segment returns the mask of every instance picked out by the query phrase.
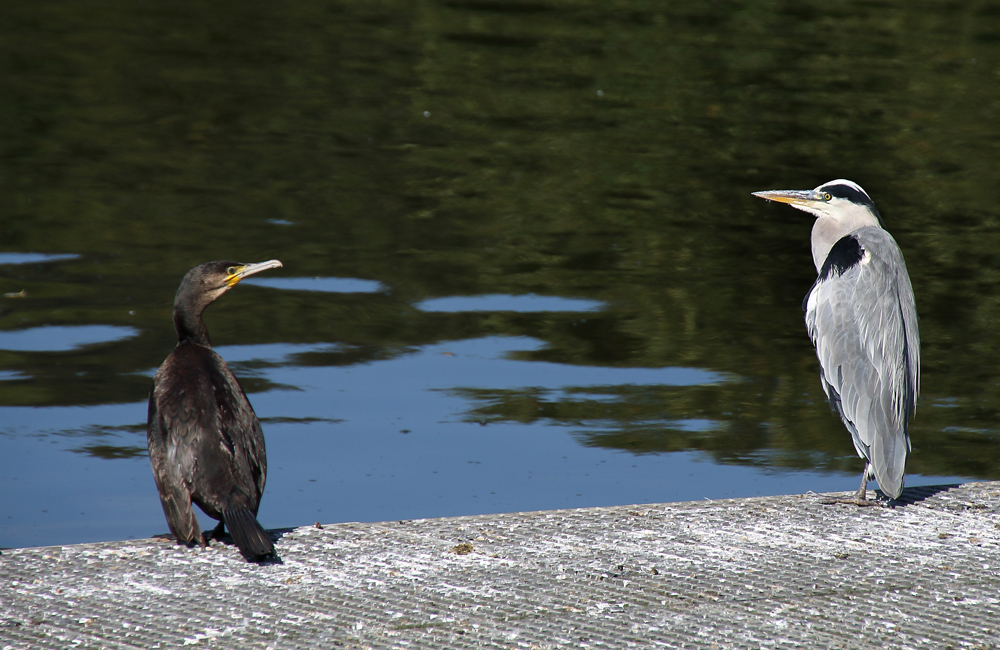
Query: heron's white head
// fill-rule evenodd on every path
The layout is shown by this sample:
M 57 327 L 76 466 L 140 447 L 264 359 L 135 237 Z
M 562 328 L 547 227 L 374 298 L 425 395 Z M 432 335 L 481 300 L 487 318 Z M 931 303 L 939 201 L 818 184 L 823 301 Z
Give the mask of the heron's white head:
M 831 248 L 839 239 L 863 227 L 883 227 L 880 215 L 868 194 L 857 183 L 844 179 L 838 179 L 823 184 L 811 190 L 786 190 L 753 192 L 755 196 L 769 200 L 785 203 L 818 217 L 812 229 L 812 251 L 815 265 L 818 273 Z

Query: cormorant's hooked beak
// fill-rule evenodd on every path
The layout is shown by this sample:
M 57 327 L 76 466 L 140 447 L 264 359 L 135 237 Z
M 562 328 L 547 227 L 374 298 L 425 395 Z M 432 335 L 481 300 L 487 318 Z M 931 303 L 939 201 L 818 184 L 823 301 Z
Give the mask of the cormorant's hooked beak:
M 232 266 L 227 269 L 227 275 L 225 279 L 226 284 L 230 287 L 234 286 L 243 279 L 251 275 L 274 268 L 279 268 L 283 266 L 279 260 L 274 259 L 265 262 L 249 264 L 241 266 Z
M 814 190 L 774 190 L 772 191 L 764 191 L 752 192 L 753 195 L 767 200 L 790 204 L 796 207 L 808 207 L 825 202 L 825 196 Z

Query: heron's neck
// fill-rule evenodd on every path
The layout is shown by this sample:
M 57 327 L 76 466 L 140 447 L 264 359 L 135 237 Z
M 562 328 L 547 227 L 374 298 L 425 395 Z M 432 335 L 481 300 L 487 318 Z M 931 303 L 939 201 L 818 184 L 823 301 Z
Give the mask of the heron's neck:
M 842 238 L 863 227 L 881 227 L 877 218 L 866 210 L 858 210 L 846 214 L 837 219 L 827 216 L 819 216 L 815 221 L 812 229 L 811 242 L 812 255 L 817 274 L 821 272 L 822 267 L 834 244 Z

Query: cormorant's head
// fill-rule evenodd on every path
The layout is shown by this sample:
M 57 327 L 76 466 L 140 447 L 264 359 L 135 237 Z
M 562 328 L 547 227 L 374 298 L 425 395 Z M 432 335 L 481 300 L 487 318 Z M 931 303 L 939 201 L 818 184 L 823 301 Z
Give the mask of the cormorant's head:
M 282 263 L 276 259 L 260 263 L 240 263 L 228 261 L 215 261 L 202 264 L 190 270 L 185 276 L 177 292 L 174 303 L 174 322 L 180 339 L 192 338 L 207 345 L 208 341 L 207 333 L 201 321 L 201 314 L 207 306 L 243 279 L 249 276 L 269 269 L 281 267 Z
M 754 196 L 774 201 L 782 202 L 809 213 L 819 218 L 830 218 L 840 223 L 845 231 L 849 232 L 864 226 L 872 226 L 883 227 L 881 218 L 872 200 L 860 186 L 850 180 L 838 179 L 823 184 L 811 190 L 798 191 L 794 190 L 764 191 L 754 192 Z
M 262 271 L 283 266 L 279 260 L 248 264 L 222 260 L 204 263 L 190 270 L 185 276 L 178 290 L 175 302 L 175 308 L 181 301 L 191 308 L 198 304 L 202 309 L 245 278 Z

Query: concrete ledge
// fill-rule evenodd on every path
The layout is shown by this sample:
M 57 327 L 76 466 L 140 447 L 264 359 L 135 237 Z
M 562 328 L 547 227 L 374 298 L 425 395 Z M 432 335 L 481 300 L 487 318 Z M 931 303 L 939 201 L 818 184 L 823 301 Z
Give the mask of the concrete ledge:
M 790 647 L 999 648 L 1000 634 L 1000 482 L 907 489 L 901 506 L 889 508 L 820 505 L 818 495 L 792 496 L 495 515 L 369 524 L 350 523 L 279 531 L 280 562 L 257 566 L 244 562 L 234 547 L 215 543 L 210 549 L 191 549 L 156 540 L 5 550 L 0 558 L 0 648 L 173 648 L 187 645 L 224 648 L 624 648 L 628 647 L 727 648 Z

